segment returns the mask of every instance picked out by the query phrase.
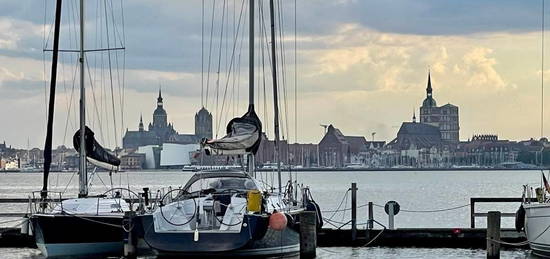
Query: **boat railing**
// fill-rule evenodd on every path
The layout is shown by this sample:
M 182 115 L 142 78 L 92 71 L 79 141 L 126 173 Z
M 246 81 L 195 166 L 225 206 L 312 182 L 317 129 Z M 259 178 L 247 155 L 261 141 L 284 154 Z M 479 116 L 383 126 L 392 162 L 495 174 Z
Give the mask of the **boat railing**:
M 532 186 L 528 185 L 523 185 L 524 189 L 523 188 L 522 201 L 524 203 L 529 204 L 533 202 L 543 203 L 547 203 L 550 202 L 550 197 L 549 199 L 546 195 L 546 191 L 542 188 L 544 187 L 538 187 L 534 189 L 533 188 Z
M 51 191 L 33 191 L 29 197 L 29 213 L 32 214 L 43 212 L 51 211 L 58 205 L 62 206 L 63 196 L 63 192 Z M 43 196 L 44 192 L 46 194 L 44 198 Z

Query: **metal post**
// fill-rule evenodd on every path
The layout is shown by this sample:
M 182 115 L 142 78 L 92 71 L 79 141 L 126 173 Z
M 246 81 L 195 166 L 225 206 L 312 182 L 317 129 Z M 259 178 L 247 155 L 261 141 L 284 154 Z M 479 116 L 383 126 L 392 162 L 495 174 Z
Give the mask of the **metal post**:
M 487 217 L 487 249 L 486 247 L 487 254 L 487 258 L 500 258 L 500 244 L 496 241 L 500 240 L 501 212 L 497 211 L 489 211 Z
M 471 199 L 470 197 L 470 214 L 471 228 L 475 228 L 475 202 L 472 197 Z
M 373 229 L 374 214 L 373 213 L 373 202 L 368 202 L 368 221 L 367 225 L 368 229 Z
M 352 183 L 351 186 L 351 203 L 352 201 L 351 208 L 351 227 L 352 241 L 355 241 L 357 238 L 357 222 L 356 218 L 357 214 L 357 203 L 356 205 L 357 199 L 357 188 L 356 183 Z
M 390 203 L 388 207 L 389 207 L 388 212 L 389 217 L 388 222 L 389 228 L 390 230 L 394 230 L 394 218 L 395 214 L 394 205 L 393 203 Z
M 316 256 L 317 233 L 316 232 L 317 228 L 316 223 L 316 212 L 312 211 L 304 211 L 300 213 L 300 258 L 315 258 Z

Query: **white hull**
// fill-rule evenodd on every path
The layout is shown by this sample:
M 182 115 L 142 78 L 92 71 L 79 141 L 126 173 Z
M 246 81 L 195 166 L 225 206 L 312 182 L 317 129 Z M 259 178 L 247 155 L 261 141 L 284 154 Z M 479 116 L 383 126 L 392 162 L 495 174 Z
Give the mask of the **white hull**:
M 531 248 L 533 252 L 537 255 L 546 257 L 550 257 L 550 204 L 546 203 L 537 203 L 533 204 L 523 204 L 526 213 L 525 216 L 525 232 Z

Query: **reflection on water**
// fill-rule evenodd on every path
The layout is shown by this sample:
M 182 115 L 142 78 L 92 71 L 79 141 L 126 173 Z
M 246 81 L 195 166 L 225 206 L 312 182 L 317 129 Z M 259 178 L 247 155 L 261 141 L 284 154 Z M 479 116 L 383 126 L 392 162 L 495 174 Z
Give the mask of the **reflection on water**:
M 399 248 L 382 248 L 376 247 L 360 248 L 338 247 L 332 247 L 328 248 L 317 248 L 317 258 L 326 259 L 349 258 L 431 258 L 435 259 L 456 258 L 486 258 L 486 254 L 485 250 L 455 249 Z M 40 259 L 44 258 L 38 250 L 26 248 L 22 249 L 8 248 L 0 248 L 0 258 L 5 259 Z M 536 258 L 540 258 L 530 254 L 530 252 L 523 250 L 501 250 L 501 258 L 517 259 Z M 150 259 L 150 257 L 140 259 Z

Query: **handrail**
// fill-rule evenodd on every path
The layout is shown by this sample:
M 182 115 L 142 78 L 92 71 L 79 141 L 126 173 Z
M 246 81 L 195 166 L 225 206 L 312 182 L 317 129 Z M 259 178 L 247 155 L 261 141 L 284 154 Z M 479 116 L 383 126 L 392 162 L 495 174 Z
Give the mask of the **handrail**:
M 524 198 L 518 197 L 474 197 L 470 198 L 470 214 L 471 228 L 475 228 L 475 218 L 478 217 L 486 217 L 488 213 L 476 213 L 475 208 L 475 203 L 499 203 L 522 202 Z M 502 213 L 501 216 L 504 217 L 514 217 L 516 213 Z M 536 199 L 531 197 L 531 201 L 536 201 Z

